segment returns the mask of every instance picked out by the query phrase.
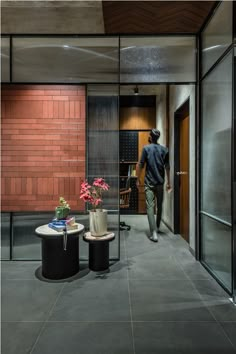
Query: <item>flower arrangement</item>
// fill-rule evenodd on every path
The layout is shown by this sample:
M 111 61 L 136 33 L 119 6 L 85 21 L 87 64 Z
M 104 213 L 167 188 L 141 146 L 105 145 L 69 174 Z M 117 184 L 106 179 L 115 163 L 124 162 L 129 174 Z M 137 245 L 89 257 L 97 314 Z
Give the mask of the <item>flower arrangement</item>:
M 107 184 L 103 178 L 95 178 L 93 184 L 91 185 L 86 181 L 84 181 L 81 185 L 80 195 L 80 199 L 83 199 L 83 201 L 88 203 L 92 205 L 92 208 L 95 212 L 97 208 L 102 202 L 102 192 L 105 191 L 109 190 L 110 186 Z

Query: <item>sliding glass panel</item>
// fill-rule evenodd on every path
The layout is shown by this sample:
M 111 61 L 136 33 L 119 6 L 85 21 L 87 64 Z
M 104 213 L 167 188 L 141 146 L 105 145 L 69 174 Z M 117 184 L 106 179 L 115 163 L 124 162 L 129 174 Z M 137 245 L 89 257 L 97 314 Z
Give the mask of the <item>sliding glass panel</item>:
M 201 209 L 205 212 L 231 224 L 231 140 L 232 118 L 232 52 L 204 79 L 202 86 L 202 120 L 201 124 L 202 130 L 202 147 L 201 170 Z
M 1 213 L 1 259 L 5 260 L 9 260 L 10 258 L 10 213 Z
M 16 82 L 63 82 L 67 83 L 94 82 L 118 82 L 119 58 L 118 46 L 119 42 L 118 37 L 107 37 L 65 38 L 42 38 L 36 37 L 26 38 L 13 38 L 13 80 Z
M 202 35 L 202 56 L 203 76 L 210 68 L 224 52 L 229 46 L 232 42 L 232 1 L 223 1 L 217 9 Z
M 146 82 L 188 82 L 195 81 L 195 65 L 196 43 L 195 37 L 188 36 L 176 37 L 165 36 L 163 37 L 142 37 L 129 37 L 121 38 L 120 61 L 120 66 L 121 74 L 120 79 L 122 83 L 129 82 L 135 82 L 139 83 Z
M 202 224 L 201 222 L 202 228 L 201 232 L 204 236 L 202 240 L 202 260 L 210 267 L 213 272 L 225 285 L 230 291 L 231 287 L 231 275 L 232 271 L 231 266 L 231 227 L 230 227 L 212 219 L 207 216 L 203 215 L 201 216 Z
M 102 207 L 108 210 L 108 230 L 116 233 L 116 239 L 110 243 L 110 258 L 117 258 L 119 251 L 119 98 L 119 89 L 117 85 L 89 85 L 87 93 L 88 97 L 87 133 L 87 178 L 91 184 L 96 177 L 102 177 L 110 186 L 110 190 L 103 193 L 103 202 Z
M 10 38 L 8 37 L 2 37 L 1 40 L 1 82 L 10 82 Z
M 35 235 L 35 229 L 39 226 L 46 224 L 54 217 L 54 212 L 51 213 L 14 213 L 13 216 L 13 259 L 28 259 L 37 260 L 41 259 L 41 239 Z

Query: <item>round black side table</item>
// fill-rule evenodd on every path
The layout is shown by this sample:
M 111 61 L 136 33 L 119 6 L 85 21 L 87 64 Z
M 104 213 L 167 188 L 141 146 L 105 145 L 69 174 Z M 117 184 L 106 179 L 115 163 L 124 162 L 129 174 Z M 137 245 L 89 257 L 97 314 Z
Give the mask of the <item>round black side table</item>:
M 76 224 L 79 228 L 67 231 L 67 238 L 65 243 L 64 235 L 63 231 L 59 232 L 47 226 L 47 224 L 39 227 L 35 230 L 35 234 L 42 239 L 42 274 L 45 278 L 55 280 L 64 279 L 72 276 L 76 274 L 79 270 L 79 235 L 84 231 L 84 226 L 80 224 Z
M 115 238 L 115 234 L 113 233 L 109 233 L 104 236 L 98 237 L 96 237 L 92 236 L 90 232 L 86 232 L 83 237 L 84 241 L 89 243 L 89 269 L 93 271 L 103 271 L 108 269 L 109 267 L 109 242 L 113 241 Z

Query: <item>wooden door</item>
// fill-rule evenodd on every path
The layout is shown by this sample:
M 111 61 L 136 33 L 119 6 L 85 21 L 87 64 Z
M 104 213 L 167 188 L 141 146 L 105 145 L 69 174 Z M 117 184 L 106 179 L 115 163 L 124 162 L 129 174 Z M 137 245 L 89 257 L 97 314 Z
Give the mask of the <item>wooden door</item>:
M 189 243 L 189 118 L 188 116 L 180 120 L 180 169 L 179 173 L 180 173 L 179 177 L 180 185 L 180 213 L 179 211 L 180 219 L 180 233 L 183 238 Z
M 138 212 L 141 213 L 146 213 L 146 204 L 145 197 L 144 184 L 145 172 L 145 168 L 143 168 L 140 176 L 140 180 L 139 195 L 138 200 L 139 200 L 138 205 Z M 143 148 L 146 145 L 148 145 L 148 139 L 150 132 L 151 131 L 142 131 L 144 132 L 139 132 L 139 145 L 138 150 L 139 160 L 140 160 Z

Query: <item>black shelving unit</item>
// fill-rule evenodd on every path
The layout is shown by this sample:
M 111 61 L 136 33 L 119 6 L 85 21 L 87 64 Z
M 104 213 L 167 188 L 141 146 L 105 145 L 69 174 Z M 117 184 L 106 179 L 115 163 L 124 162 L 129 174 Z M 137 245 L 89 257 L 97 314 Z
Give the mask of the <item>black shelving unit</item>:
M 121 131 L 120 134 L 120 162 L 138 161 L 138 132 L 136 131 Z
M 127 180 L 130 176 L 130 186 L 131 190 L 130 200 L 130 204 L 129 208 L 121 209 L 121 214 L 138 213 L 138 190 L 136 186 L 136 177 L 132 175 L 133 171 L 135 170 L 135 166 L 138 161 L 138 131 L 121 131 L 120 134 L 120 188 L 125 188 L 127 185 Z

